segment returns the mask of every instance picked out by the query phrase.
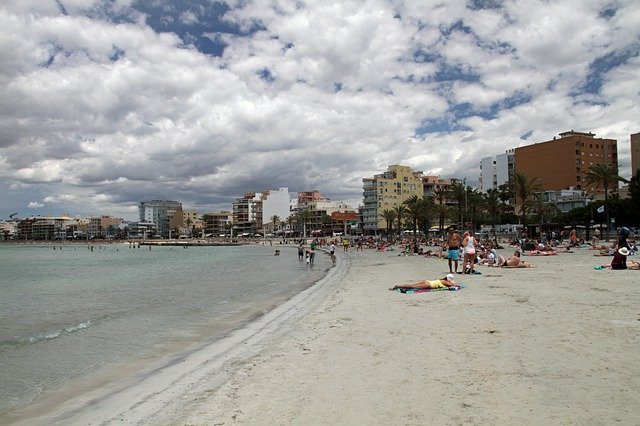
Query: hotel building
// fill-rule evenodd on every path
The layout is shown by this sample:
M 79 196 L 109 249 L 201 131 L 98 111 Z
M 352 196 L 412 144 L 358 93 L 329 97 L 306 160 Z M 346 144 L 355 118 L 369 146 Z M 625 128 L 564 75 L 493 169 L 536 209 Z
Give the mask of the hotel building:
M 160 200 L 151 200 L 140 202 L 139 207 L 139 221 L 145 223 L 153 223 L 159 236 L 166 238 L 169 236 L 170 224 L 170 220 L 174 215 L 175 211 L 179 210 L 181 219 L 182 204 L 176 201 Z
M 515 166 L 515 157 L 514 150 L 508 150 L 506 153 L 495 156 L 483 158 L 480 163 L 480 177 L 479 181 L 481 191 L 486 193 L 488 189 L 496 189 L 500 186 L 508 182 L 513 174 Z
M 401 204 L 406 200 L 414 196 L 423 197 L 424 191 L 422 176 L 422 172 L 413 172 L 410 167 L 399 165 L 391 165 L 386 172 L 375 175 L 371 178 L 363 178 L 363 205 L 360 209 L 361 219 L 364 233 L 373 233 L 386 228 L 386 221 L 381 217 L 381 212 L 388 209 L 392 209 Z
M 576 132 L 572 130 L 560 134 L 559 138 L 531 145 L 515 148 L 515 170 L 525 174 L 530 178 L 538 178 L 542 183 L 544 190 L 553 190 L 572 189 L 583 190 L 593 193 L 597 192 L 595 185 L 587 185 L 586 177 L 590 167 L 601 163 L 610 164 L 617 169 L 618 165 L 617 146 L 617 141 L 612 139 L 595 138 L 595 134 L 591 133 Z

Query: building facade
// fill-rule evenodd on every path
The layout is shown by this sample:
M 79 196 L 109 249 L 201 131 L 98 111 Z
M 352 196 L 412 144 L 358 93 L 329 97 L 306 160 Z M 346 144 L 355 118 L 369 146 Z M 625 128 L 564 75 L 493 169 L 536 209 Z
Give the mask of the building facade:
M 386 172 L 363 179 L 363 204 L 360 209 L 360 214 L 364 233 L 370 234 L 386 228 L 386 221 L 382 218 L 381 213 L 385 210 L 389 210 L 401 204 L 406 200 L 414 196 L 422 197 L 424 193 L 424 188 L 422 178 L 422 172 L 414 172 L 409 166 L 395 165 L 391 165 Z
M 495 189 L 509 181 L 515 169 L 515 157 L 514 150 L 508 150 L 506 153 L 495 156 L 487 157 L 483 158 L 480 163 L 480 177 L 479 182 L 481 191 L 486 193 L 488 189 Z
M 165 238 L 169 238 L 170 220 L 176 210 L 182 211 L 182 204 L 176 201 L 162 200 L 150 200 L 146 201 L 140 202 L 139 207 L 139 222 L 148 223 L 153 223 L 158 236 Z
M 206 213 L 202 215 L 202 222 L 205 236 L 210 237 L 232 237 L 230 225 L 233 219 L 233 215 L 231 211 L 219 211 L 221 212 Z
M 515 149 L 515 170 L 526 175 L 530 178 L 537 178 L 541 181 L 544 190 L 557 190 L 568 189 L 585 190 L 591 193 L 595 193 L 599 190 L 593 185 L 588 185 L 586 179 L 587 174 L 591 166 L 602 163 L 611 165 L 617 170 L 618 166 L 617 141 L 612 139 L 595 138 L 595 134 L 591 133 L 576 132 L 572 131 L 560 133 L 560 137 L 552 140 L 521 147 Z

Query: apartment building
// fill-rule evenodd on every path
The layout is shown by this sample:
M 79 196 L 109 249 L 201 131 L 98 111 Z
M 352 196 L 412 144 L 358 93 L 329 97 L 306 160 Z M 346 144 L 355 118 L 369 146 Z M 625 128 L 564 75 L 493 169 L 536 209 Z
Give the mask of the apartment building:
M 360 209 L 360 214 L 364 233 L 374 233 L 386 227 L 386 221 L 381 217 L 381 212 L 388 209 L 392 209 L 401 204 L 406 200 L 414 196 L 422 197 L 424 193 L 423 178 L 422 172 L 414 171 L 409 166 L 395 165 L 391 165 L 386 172 L 375 175 L 371 178 L 363 178 L 363 205 Z
M 166 239 L 169 235 L 171 217 L 176 216 L 175 213 L 176 210 L 182 211 L 182 204 L 176 201 L 162 200 L 151 200 L 139 202 L 139 221 L 145 223 L 153 223 L 155 226 L 157 234 Z M 181 212 L 180 214 L 180 220 L 182 217 Z M 182 226 L 180 224 L 176 226 Z
M 587 185 L 586 177 L 590 167 L 600 163 L 610 164 L 617 169 L 618 165 L 617 141 L 612 139 L 598 138 L 592 133 L 577 132 L 572 130 L 560 134 L 559 138 L 555 137 L 551 140 L 526 146 L 515 148 L 515 170 L 525 174 L 531 178 L 538 178 L 542 183 L 544 190 L 555 190 L 570 189 L 585 190 L 591 193 L 599 192 L 594 185 Z
M 230 225 L 233 219 L 233 215 L 231 211 L 221 211 L 219 212 L 206 213 L 202 215 L 202 223 L 205 236 L 215 237 L 224 236 L 231 236 L 231 232 Z
M 507 151 L 503 154 L 483 158 L 480 163 L 480 175 L 479 182 L 481 191 L 486 193 L 488 189 L 495 189 L 509 181 L 515 169 L 515 158 L 514 149 Z

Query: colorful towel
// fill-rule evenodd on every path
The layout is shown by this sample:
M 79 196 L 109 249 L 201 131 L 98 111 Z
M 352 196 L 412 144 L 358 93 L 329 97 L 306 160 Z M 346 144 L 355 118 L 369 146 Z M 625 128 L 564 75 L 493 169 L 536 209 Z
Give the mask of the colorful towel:
M 434 289 L 413 289 L 399 288 L 395 291 L 406 294 L 421 293 L 437 291 L 457 291 L 463 288 L 466 288 L 466 285 L 462 284 L 452 287 L 446 287 Z

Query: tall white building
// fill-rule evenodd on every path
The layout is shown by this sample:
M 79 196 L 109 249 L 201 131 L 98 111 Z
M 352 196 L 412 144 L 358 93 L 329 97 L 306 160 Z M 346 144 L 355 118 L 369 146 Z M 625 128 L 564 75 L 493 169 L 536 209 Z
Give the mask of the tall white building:
M 169 233 L 169 220 L 170 218 L 169 211 L 182 210 L 182 204 L 176 201 L 158 200 L 140 201 L 139 208 L 139 221 L 154 223 L 160 236 L 167 237 Z
M 509 150 L 502 154 L 495 156 L 483 158 L 480 163 L 480 188 L 482 192 L 487 192 L 488 189 L 497 189 L 499 186 L 508 182 L 514 170 L 515 156 L 513 150 Z
M 277 215 L 283 222 L 290 214 L 290 206 L 291 202 L 288 188 L 284 187 L 277 190 L 268 190 L 263 192 L 261 197 L 262 199 L 262 223 L 269 223 L 274 215 Z

